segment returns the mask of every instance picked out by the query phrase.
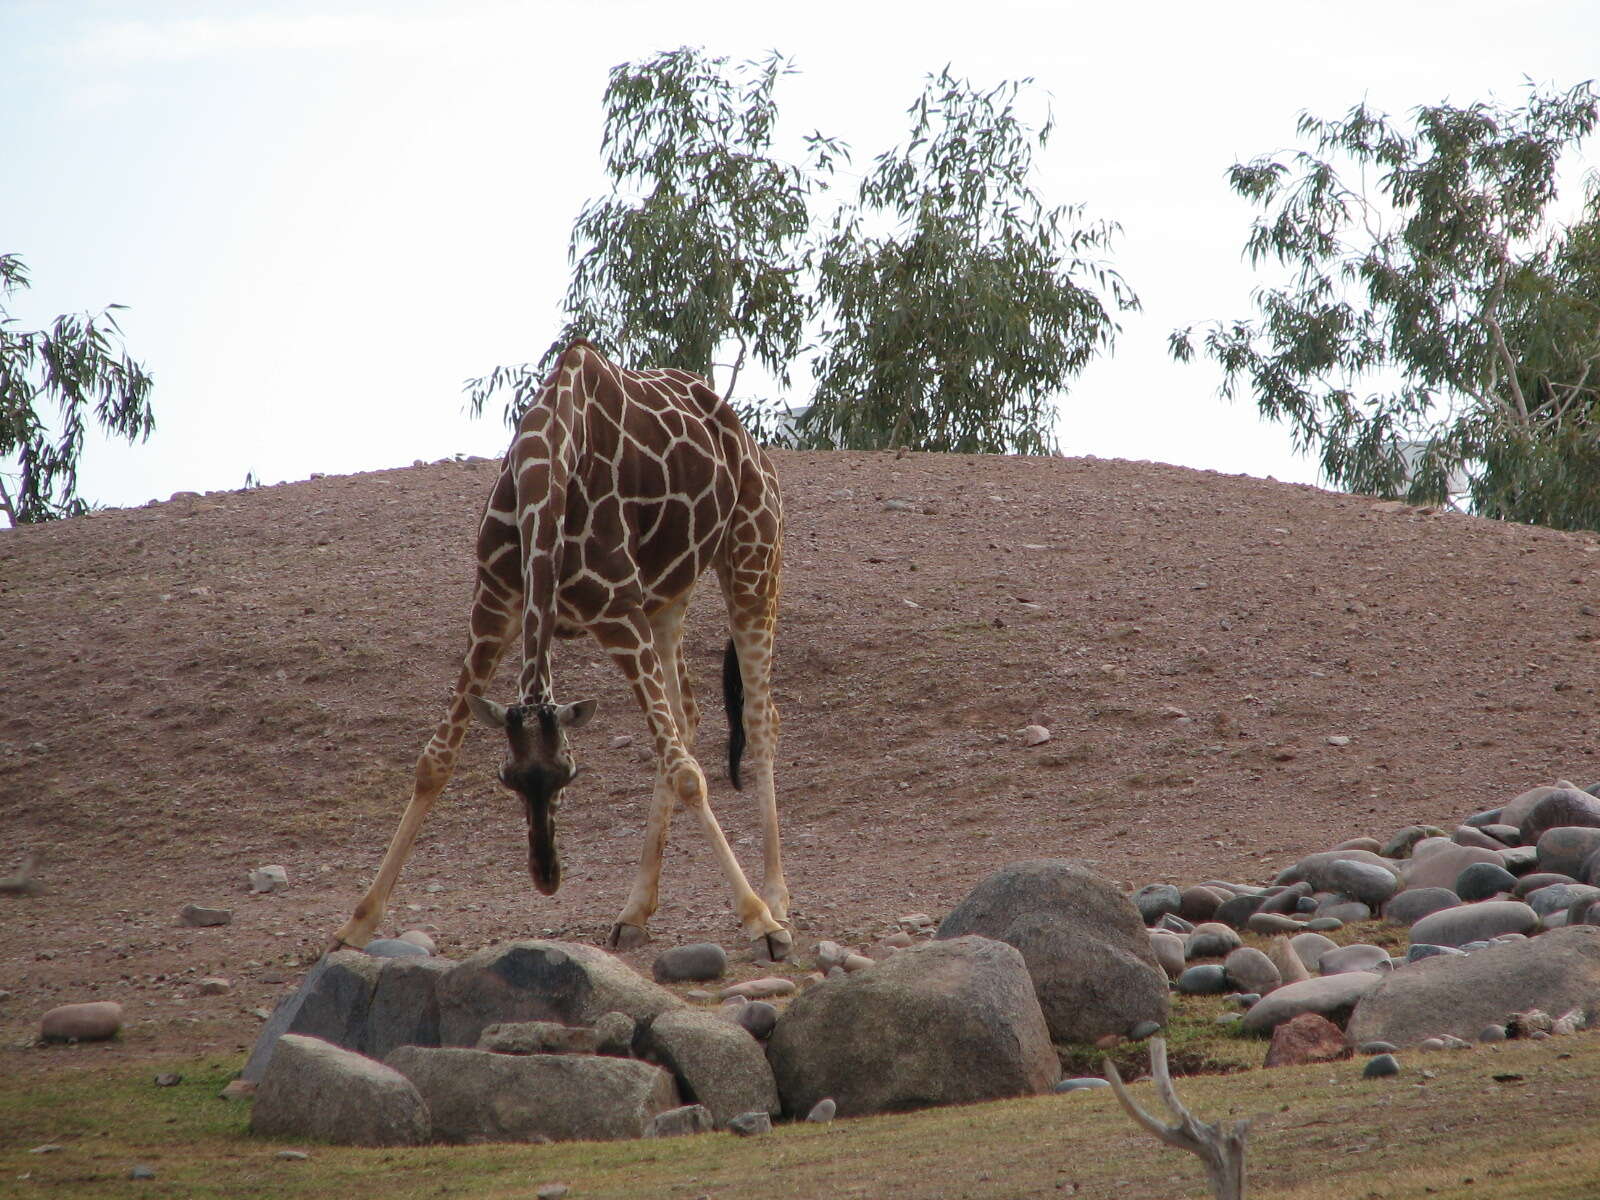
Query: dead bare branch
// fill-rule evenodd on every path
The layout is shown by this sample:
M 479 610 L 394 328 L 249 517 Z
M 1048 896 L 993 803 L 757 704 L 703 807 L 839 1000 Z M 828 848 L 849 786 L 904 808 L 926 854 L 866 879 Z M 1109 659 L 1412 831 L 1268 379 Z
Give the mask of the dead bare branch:
M 1203 1122 L 1191 1114 L 1178 1098 L 1169 1073 L 1164 1038 L 1153 1038 L 1150 1042 L 1152 1075 L 1158 1095 L 1178 1122 L 1170 1126 L 1144 1111 L 1133 1099 L 1110 1058 L 1105 1059 L 1104 1072 L 1125 1112 L 1136 1122 L 1164 1143 L 1196 1154 L 1204 1164 L 1216 1200 L 1244 1200 L 1246 1180 L 1246 1141 L 1249 1129 L 1249 1121 L 1238 1122 L 1229 1129 Z

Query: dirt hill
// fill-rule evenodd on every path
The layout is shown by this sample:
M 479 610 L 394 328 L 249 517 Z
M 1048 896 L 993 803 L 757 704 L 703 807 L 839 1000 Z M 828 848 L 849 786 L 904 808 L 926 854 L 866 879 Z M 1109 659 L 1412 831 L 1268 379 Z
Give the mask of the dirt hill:
M 1502 524 L 1267 481 L 1122 461 L 792 453 L 775 455 L 787 504 L 786 584 L 775 682 L 784 721 L 777 780 L 800 951 L 820 936 L 866 945 L 908 910 L 940 915 L 976 880 L 1008 859 L 1078 856 L 1120 881 L 1262 880 L 1298 854 L 1419 820 L 1447 824 L 1540 782 L 1599 778 L 1600 538 Z M 129 1048 L 174 1041 L 231 1050 L 254 1035 L 242 1012 L 268 1004 L 344 919 L 377 864 L 408 793 L 411 765 L 438 717 L 463 649 L 474 529 L 497 465 L 478 459 L 199 497 L 0 533 L 0 875 L 35 850 L 44 894 L 0 900 L 0 1037 L 14 1045 L 55 1002 L 116 998 L 129 1012 Z M 447 955 L 519 935 L 602 940 L 631 881 L 649 790 L 643 720 L 599 649 L 587 641 L 558 646 L 557 698 L 599 697 L 600 715 L 573 739 L 583 773 L 566 795 L 559 832 L 567 881 L 554 899 L 532 890 L 520 810 L 492 778 L 501 747 L 479 731 L 399 883 L 385 930 L 430 927 Z M 757 865 L 753 811 L 725 780 L 718 666 L 725 629 L 710 580 L 694 605 L 688 651 L 705 714 L 700 743 L 716 810 L 748 869 Z M 669 849 L 655 943 L 738 939 L 724 886 L 693 824 L 679 818 Z M 187 901 L 233 908 L 227 928 L 177 928 L 176 911 Z M 289 892 L 252 899 L 246 873 L 265 862 L 287 867 Z M 231 994 L 199 998 L 193 982 L 208 974 L 233 979 Z M 1053 739 L 1030 749 L 1015 735 L 1026 724 L 1046 725 Z

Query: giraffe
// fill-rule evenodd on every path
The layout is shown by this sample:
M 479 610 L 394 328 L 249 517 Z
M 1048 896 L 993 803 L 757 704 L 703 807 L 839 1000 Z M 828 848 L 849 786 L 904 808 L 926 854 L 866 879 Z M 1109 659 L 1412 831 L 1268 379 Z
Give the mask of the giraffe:
M 624 370 L 607 361 L 593 345 L 578 339 L 566 348 L 518 427 L 480 521 L 468 647 L 445 714 L 417 760 L 413 791 L 375 879 L 332 944 L 361 947 L 371 938 L 425 816 L 446 785 L 472 719 L 503 730 L 509 747 L 498 779 L 522 799 L 528 827 L 530 876 L 541 893 L 554 894 L 562 877 L 553 824 L 563 790 L 577 772 L 565 735 L 592 718 L 595 701 L 559 704 L 551 697 L 551 639 L 592 635 L 626 677 L 646 718 L 654 750 L 654 786 L 637 874 L 607 942 L 626 950 L 648 942 L 647 923 L 657 907 L 660 871 L 672 810 L 680 804 L 694 814 L 726 878 L 743 934 L 774 959 L 786 957 L 793 940 L 785 925 L 789 896 L 781 865 L 773 766 L 779 719 L 769 686 L 780 582 L 782 515 L 778 483 L 770 461 L 704 379 L 676 369 Z M 739 787 L 741 758 L 747 747 L 764 846 L 762 892 L 751 889 L 708 803 L 706 779 L 692 751 L 700 717 L 682 654 L 683 619 L 694 585 L 708 568 L 716 570 L 731 628 L 724 659 L 724 693 L 728 700 L 730 776 Z M 517 705 L 501 705 L 483 696 L 520 617 L 523 656 Z

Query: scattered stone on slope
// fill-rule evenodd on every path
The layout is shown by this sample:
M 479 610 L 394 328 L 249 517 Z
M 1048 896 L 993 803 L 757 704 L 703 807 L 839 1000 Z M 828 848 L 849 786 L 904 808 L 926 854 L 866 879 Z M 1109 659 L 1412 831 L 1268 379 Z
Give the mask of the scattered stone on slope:
M 40 1022 L 40 1038 L 45 1042 L 90 1041 L 107 1040 L 117 1036 L 123 1024 L 123 1010 L 120 1003 L 109 1001 L 95 1001 L 62 1005 L 52 1008 L 43 1015 Z
M 657 983 L 685 982 L 703 982 L 721 978 L 727 967 L 727 955 L 722 947 L 714 943 L 701 942 L 669 948 L 657 956 L 652 965 L 652 976 Z
M 779 1099 L 773 1073 L 762 1047 L 746 1030 L 711 1013 L 689 1009 L 677 1009 L 659 1015 L 641 1029 L 635 1040 L 635 1053 L 641 1058 L 671 1071 L 685 1100 L 705 1104 L 718 1124 L 725 1124 L 738 1114 L 756 1110 L 779 1113 Z
M 1361 997 L 1378 985 L 1385 976 L 1370 972 L 1349 972 L 1285 985 L 1265 996 L 1244 1015 L 1242 1026 L 1250 1032 L 1264 1033 L 1302 1013 L 1316 1013 L 1338 1023 L 1350 1013 Z
M 1417 921 L 1411 926 L 1411 939 L 1416 942 L 1459 948 L 1475 941 L 1491 939 L 1505 933 L 1530 933 L 1538 929 L 1539 918 L 1532 908 L 1520 900 L 1486 900 L 1473 904 L 1464 904 L 1441 910 Z

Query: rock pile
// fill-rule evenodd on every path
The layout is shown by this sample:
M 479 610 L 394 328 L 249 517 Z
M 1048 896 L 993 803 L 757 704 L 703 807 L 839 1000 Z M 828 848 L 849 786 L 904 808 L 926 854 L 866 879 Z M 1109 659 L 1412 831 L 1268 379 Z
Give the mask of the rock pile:
M 1265 1034 L 1310 1015 L 1346 1026 L 1347 1045 L 1403 1046 L 1502 1038 L 1515 1029 L 1518 1013 L 1551 1011 L 1567 1014 L 1576 1029 L 1600 1015 L 1600 784 L 1585 792 L 1563 782 L 1523 793 L 1501 808 L 1471 815 L 1452 832 L 1422 825 L 1401 829 L 1384 843 L 1365 837 L 1304 857 L 1260 887 L 1213 880 L 1184 889 L 1168 884 L 1149 884 L 1133 894 L 1156 958 L 1180 994 L 1236 992 L 1249 1004 L 1242 1027 Z M 1402 958 L 1375 944 L 1338 946 L 1321 934 L 1371 918 L 1408 928 L 1410 945 Z M 1276 936 L 1266 952 L 1238 948 L 1237 930 Z

